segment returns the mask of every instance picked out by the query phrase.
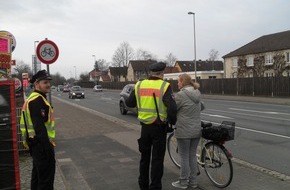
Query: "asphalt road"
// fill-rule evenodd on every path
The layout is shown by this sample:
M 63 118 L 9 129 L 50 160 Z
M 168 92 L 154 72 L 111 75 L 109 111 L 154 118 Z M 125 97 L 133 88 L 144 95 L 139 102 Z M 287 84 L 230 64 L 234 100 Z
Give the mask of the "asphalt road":
M 235 140 L 227 142 L 225 146 L 231 151 L 234 157 L 252 164 L 258 166 L 290 176 L 290 167 L 289 163 L 290 157 L 290 109 L 289 105 L 280 105 L 261 103 L 234 101 L 221 100 L 203 99 L 206 105 L 206 109 L 202 114 L 202 119 L 208 121 L 215 123 L 219 123 L 225 120 L 235 122 L 236 124 Z M 118 103 L 119 99 L 119 91 L 111 90 L 105 90 L 102 92 L 93 92 L 92 89 L 86 89 L 86 99 L 69 99 L 67 93 L 53 92 L 52 94 L 60 98 L 106 114 L 126 121 L 131 123 L 138 124 L 135 114 L 129 113 L 126 115 L 121 115 L 119 109 Z

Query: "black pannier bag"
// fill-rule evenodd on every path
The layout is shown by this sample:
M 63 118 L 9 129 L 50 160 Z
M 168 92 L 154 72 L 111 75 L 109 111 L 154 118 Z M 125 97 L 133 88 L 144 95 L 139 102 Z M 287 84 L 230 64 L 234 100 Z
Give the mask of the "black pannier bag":
M 223 121 L 221 125 L 215 126 L 214 125 L 209 127 L 203 128 L 202 131 L 202 137 L 206 139 L 218 142 L 223 141 L 227 141 L 232 140 L 234 139 L 235 127 L 235 122 Z

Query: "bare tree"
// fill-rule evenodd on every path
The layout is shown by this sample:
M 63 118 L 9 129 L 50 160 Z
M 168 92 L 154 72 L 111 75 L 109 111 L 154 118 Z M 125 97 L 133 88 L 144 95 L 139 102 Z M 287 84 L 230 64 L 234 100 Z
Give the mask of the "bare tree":
M 263 77 L 266 69 L 265 70 L 264 62 L 265 64 L 265 59 L 263 55 L 259 55 L 254 58 L 254 62 L 253 73 L 254 77 Z
M 238 60 L 237 76 L 240 78 L 246 77 L 247 73 L 248 75 L 249 70 L 247 66 L 247 61 L 244 57 L 240 57 Z
M 112 59 L 112 65 L 115 66 L 121 67 L 128 66 L 130 60 L 134 58 L 134 51 L 133 49 L 128 42 L 124 42 L 120 44 L 120 45 L 115 52 Z
M 89 74 L 86 72 L 82 73 L 80 75 L 80 80 L 78 81 L 84 82 L 88 82 L 89 80 Z
M 214 70 L 214 65 L 216 59 L 217 61 L 219 54 L 219 52 L 217 50 L 213 49 L 211 49 L 209 53 L 209 60 L 211 63 L 212 70 Z
M 170 54 L 166 55 L 165 63 L 169 66 L 174 66 L 175 62 L 177 61 L 177 57 L 172 54 L 173 53 L 168 53 Z
M 23 61 L 22 60 L 18 62 L 17 63 L 15 67 L 14 66 L 15 76 L 20 79 L 22 78 L 22 73 L 29 73 L 29 76 L 32 76 L 32 72 L 30 66 Z
M 137 50 L 135 54 L 135 59 L 138 60 L 147 60 L 152 59 L 150 60 L 155 60 L 158 58 L 150 52 L 146 50 L 140 48 L 140 49 Z
M 272 67 L 272 68 L 274 72 L 276 77 L 278 77 L 282 76 L 283 72 L 286 70 L 287 66 L 285 59 L 285 55 L 281 52 L 278 52 L 278 54 L 277 52 L 275 56 L 274 54 L 273 61 L 274 61 Z
M 66 80 L 63 76 L 62 77 L 58 71 L 56 74 L 51 74 L 52 79 L 51 82 L 52 85 L 61 85 L 66 83 Z
M 209 61 L 214 61 L 218 59 L 219 53 L 217 50 L 213 49 L 211 49 L 209 53 Z
M 109 67 L 109 63 L 104 59 L 100 59 L 96 61 L 94 67 L 96 70 L 103 71 L 107 70 Z

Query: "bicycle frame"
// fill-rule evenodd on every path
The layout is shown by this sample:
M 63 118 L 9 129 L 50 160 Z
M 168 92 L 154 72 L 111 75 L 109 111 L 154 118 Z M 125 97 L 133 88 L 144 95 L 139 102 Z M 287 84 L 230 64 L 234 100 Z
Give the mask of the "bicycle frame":
M 208 155 L 210 155 L 210 153 L 208 149 L 206 149 L 205 145 L 209 142 L 213 142 L 209 140 L 207 140 L 201 137 L 199 147 L 199 152 L 201 153 L 204 147 L 206 151 L 207 156 Z M 225 141 L 217 143 L 215 144 L 217 144 L 225 151 L 227 156 L 231 159 L 232 158 L 232 154 L 223 146 L 224 142 Z M 202 166 L 203 168 L 205 164 L 205 163 L 201 161 L 201 157 L 200 159 L 201 155 L 199 154 L 197 154 L 197 160 L 198 164 Z M 214 161 L 212 160 L 212 156 L 209 156 L 210 160 L 210 162 Z M 218 157 L 218 155 L 214 155 L 214 157 Z
M 202 151 L 205 146 L 204 145 L 206 144 L 207 140 L 201 137 L 200 139 L 199 148 L 198 147 L 199 151 L 200 154 L 197 153 L 196 155 L 197 157 L 197 161 L 198 165 L 202 166 L 203 168 L 205 164 L 205 163 L 201 161 L 201 157 Z M 208 155 L 208 150 L 207 153 Z

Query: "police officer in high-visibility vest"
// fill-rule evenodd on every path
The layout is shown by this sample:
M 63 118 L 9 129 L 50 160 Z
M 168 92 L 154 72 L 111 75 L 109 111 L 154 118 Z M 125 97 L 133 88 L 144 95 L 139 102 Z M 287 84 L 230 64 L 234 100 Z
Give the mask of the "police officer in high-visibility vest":
M 22 108 L 22 114 L 20 122 L 20 127 L 22 134 L 24 145 L 25 147 L 29 148 L 29 150 L 33 160 L 33 166 L 31 180 L 31 190 L 53 190 L 54 179 L 55 173 L 55 155 L 54 148 L 55 144 L 53 140 L 55 138 L 54 119 L 53 110 L 50 104 L 46 99 L 46 95 L 50 90 L 50 82 L 51 78 L 45 70 L 42 70 L 38 72 L 31 78 L 30 83 L 32 83 L 34 87 L 34 91 L 29 95 Z
M 166 146 L 166 136 L 168 123 L 175 124 L 176 120 L 177 109 L 173 94 L 172 89 L 169 83 L 163 80 L 164 71 L 166 67 L 166 64 L 162 62 L 155 62 L 149 66 L 150 76 L 148 79 L 137 82 L 134 88 L 126 102 L 127 106 L 132 107 L 137 107 L 138 111 L 138 119 L 141 124 L 141 136 L 138 140 L 139 148 L 141 155 L 139 170 L 140 174 L 138 179 L 140 190 L 157 190 L 162 189 L 162 185 L 161 181 L 163 174 L 163 165 Z M 151 171 L 150 168 L 150 160 L 151 162 Z M 151 181 L 149 178 L 150 175 Z

